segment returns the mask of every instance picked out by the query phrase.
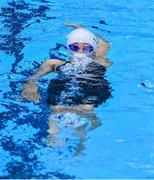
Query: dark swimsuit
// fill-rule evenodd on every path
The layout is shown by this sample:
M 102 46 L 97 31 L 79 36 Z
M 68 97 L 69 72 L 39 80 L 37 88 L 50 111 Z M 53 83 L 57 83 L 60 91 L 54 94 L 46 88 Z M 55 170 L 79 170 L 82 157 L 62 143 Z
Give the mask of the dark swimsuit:
M 66 62 L 65 64 L 61 65 L 56 68 L 56 72 L 58 73 L 58 77 L 56 79 L 52 79 L 49 84 L 48 89 L 48 94 L 47 103 L 51 105 L 64 105 L 66 106 L 84 104 L 91 104 L 95 106 L 96 107 L 100 104 L 104 103 L 110 96 L 111 98 L 111 88 L 109 83 L 105 78 L 104 80 L 104 75 L 106 71 L 105 67 L 95 62 L 91 62 L 87 65 L 85 70 L 82 72 L 78 74 L 74 74 L 66 75 L 62 70 L 67 64 L 72 62 Z

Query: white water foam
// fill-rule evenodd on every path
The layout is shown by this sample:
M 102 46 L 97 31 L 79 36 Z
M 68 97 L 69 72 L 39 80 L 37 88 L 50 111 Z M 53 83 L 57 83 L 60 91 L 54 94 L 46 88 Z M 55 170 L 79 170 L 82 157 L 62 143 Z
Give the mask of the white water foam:
M 71 79 L 67 84 L 66 82 L 67 90 L 62 91 L 60 96 L 61 102 L 62 105 L 63 103 L 63 101 L 70 103 L 71 103 L 72 100 L 71 97 L 81 95 L 81 93 L 79 83 L 76 79 L 77 78 L 83 77 L 85 73 L 85 70 L 88 64 L 92 62 L 94 60 L 91 58 L 86 56 L 85 54 L 75 53 L 73 56 L 71 63 L 67 63 L 66 65 L 61 68 L 61 70 L 64 74 L 65 76 L 70 77 L 71 75 Z
M 85 70 L 88 64 L 92 62 L 94 60 L 91 58 L 86 56 L 86 54 L 75 53 L 73 56 L 72 61 L 71 59 L 71 63 L 68 63 L 61 69 L 65 75 L 78 75 L 84 73 Z

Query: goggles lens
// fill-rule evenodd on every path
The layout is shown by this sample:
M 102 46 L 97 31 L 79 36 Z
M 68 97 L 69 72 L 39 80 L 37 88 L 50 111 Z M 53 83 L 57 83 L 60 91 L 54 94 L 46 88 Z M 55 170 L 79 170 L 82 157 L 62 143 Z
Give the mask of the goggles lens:
M 92 48 L 94 47 L 90 45 L 86 45 L 81 49 L 85 52 L 88 53 L 92 52 L 94 48 Z M 79 50 L 81 48 L 79 46 L 74 44 L 70 44 L 69 47 L 71 51 L 75 52 Z

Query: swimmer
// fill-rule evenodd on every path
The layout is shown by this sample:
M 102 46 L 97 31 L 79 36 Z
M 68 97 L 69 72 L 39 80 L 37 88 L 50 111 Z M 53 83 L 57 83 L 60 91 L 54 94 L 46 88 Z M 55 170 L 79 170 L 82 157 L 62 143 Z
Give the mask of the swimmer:
M 63 24 L 66 26 L 70 26 L 74 28 L 75 28 L 67 37 L 67 47 L 72 56 L 72 59 L 80 59 L 80 63 L 77 65 L 82 64 L 82 60 L 86 58 L 91 61 L 87 67 L 87 71 L 84 75 L 89 77 L 89 81 L 93 81 L 90 83 L 95 83 L 96 85 L 90 88 L 94 88 L 97 86 L 96 81 L 100 84 L 100 91 L 102 87 L 102 93 L 104 88 L 101 85 L 106 83 L 105 80 L 98 82 L 99 78 L 100 77 L 103 76 L 106 70 L 111 64 L 111 63 L 107 58 L 106 56 L 109 49 L 109 43 L 100 36 L 96 36 L 90 31 L 80 25 L 76 25 L 67 23 Z M 48 59 L 42 63 L 40 67 L 29 79 L 24 86 L 23 89 L 22 97 L 26 99 L 33 100 L 37 103 L 40 99 L 40 95 L 36 84 L 36 80 L 49 73 L 54 72 L 58 72 L 62 76 L 66 75 L 65 74 L 62 69 L 64 69 L 66 66 L 68 70 L 68 64 L 73 64 L 74 68 L 78 69 L 76 70 L 81 70 L 82 67 L 80 67 L 76 68 L 74 61 L 71 60 L 65 61 L 58 59 Z M 97 105 L 92 102 L 83 103 L 81 102 L 76 103 L 72 103 L 70 107 L 63 106 L 63 104 L 67 105 L 69 104 L 54 102 L 56 101 L 54 96 L 56 95 L 60 97 L 60 94 L 55 93 L 57 92 L 55 91 L 60 91 L 59 93 L 63 90 L 62 86 L 64 85 L 64 80 L 63 82 L 59 80 L 56 81 L 50 82 L 50 87 L 48 88 L 49 96 L 53 96 L 52 97 L 48 98 L 48 103 L 50 103 L 54 106 L 52 107 L 55 111 L 59 111 L 69 109 L 80 111 L 81 109 L 84 111 L 90 110 L 95 106 Z M 88 82 L 88 81 L 84 82 L 86 87 Z M 91 94 L 92 97 L 96 94 Z M 95 69 L 95 74 L 91 71 L 94 71 Z
M 66 113 L 70 112 L 78 115 L 82 115 L 85 117 L 90 119 L 92 123 L 91 130 L 101 125 L 99 121 L 98 121 L 96 116 L 91 111 L 100 104 L 106 101 L 111 95 L 111 89 L 108 81 L 104 77 L 106 70 L 112 63 L 107 59 L 107 53 L 109 49 L 109 43 L 100 36 L 95 36 L 92 32 L 80 25 L 65 23 L 64 26 L 70 26 L 74 28 L 67 37 L 67 46 L 68 50 L 72 56 L 72 58 L 66 61 L 58 59 L 49 59 L 43 62 L 40 67 L 28 80 L 25 84 L 23 88 L 23 98 L 39 102 L 40 96 L 36 82 L 40 78 L 45 75 L 52 72 L 56 72 L 58 74 L 56 78 L 51 80 L 48 87 L 48 93 L 47 102 L 53 111 L 52 114 L 65 112 Z M 58 132 L 58 125 L 53 119 L 49 119 L 49 129 L 48 131 L 53 138 Z

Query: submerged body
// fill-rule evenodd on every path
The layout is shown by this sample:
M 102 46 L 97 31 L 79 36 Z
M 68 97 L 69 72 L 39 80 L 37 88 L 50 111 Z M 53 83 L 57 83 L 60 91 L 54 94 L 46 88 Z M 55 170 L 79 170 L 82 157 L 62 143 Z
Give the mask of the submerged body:
M 86 58 L 82 59 L 81 64 L 78 60 L 69 61 L 62 65 L 57 66 L 56 71 L 59 75 L 54 79 L 50 81 L 48 89 L 48 96 L 47 103 L 53 106 L 61 105 L 66 106 L 87 105 L 87 104 L 96 107 L 100 104 L 106 101 L 111 95 L 111 89 L 109 85 L 109 83 L 104 77 L 105 71 L 106 73 L 106 68 L 94 61 L 90 58 Z
M 68 49 L 72 56 L 71 61 L 65 62 L 59 59 L 50 59 L 43 62 L 39 69 L 32 76 L 27 82 L 24 86 L 23 91 L 23 97 L 27 99 L 31 99 L 37 102 L 40 100 L 40 95 L 35 81 L 45 75 L 52 72 L 57 72 L 58 75 L 57 79 L 51 81 L 49 85 L 48 92 L 48 103 L 52 105 L 52 109 L 55 111 L 72 110 L 78 110 L 89 111 L 96 107 L 103 102 L 105 102 L 111 95 L 110 89 L 108 81 L 104 78 L 104 74 L 106 70 L 106 68 L 110 66 L 111 62 L 105 57 L 109 49 L 109 43 L 100 36 L 95 36 L 93 33 L 79 25 L 65 24 L 66 25 L 71 26 L 75 28 L 67 37 L 67 45 Z
M 84 135 L 87 131 L 87 122 L 90 122 L 91 125 L 88 131 L 96 128 L 100 126 L 100 122 L 95 114 L 92 110 L 99 105 L 105 102 L 111 95 L 111 88 L 108 81 L 105 78 L 105 74 L 106 70 L 112 63 L 105 57 L 109 49 L 109 43 L 100 36 L 96 36 L 88 30 L 78 25 L 64 24 L 72 27 L 77 28 L 71 32 L 67 38 L 67 45 L 68 49 L 72 56 L 71 60 L 65 61 L 58 59 L 49 59 L 43 62 L 40 67 L 31 77 L 24 86 L 23 91 L 23 97 L 30 100 L 34 100 L 35 102 L 39 102 L 40 96 L 36 82 L 36 80 L 49 73 L 53 72 L 57 72 L 57 77 L 51 80 L 48 87 L 48 93 L 47 102 L 52 110 L 52 112 L 49 118 L 49 145 L 54 146 L 55 142 L 60 131 L 62 131 L 61 127 L 61 123 L 66 127 L 74 127 L 77 134 L 80 140 L 78 151 L 81 151 L 85 137 Z

